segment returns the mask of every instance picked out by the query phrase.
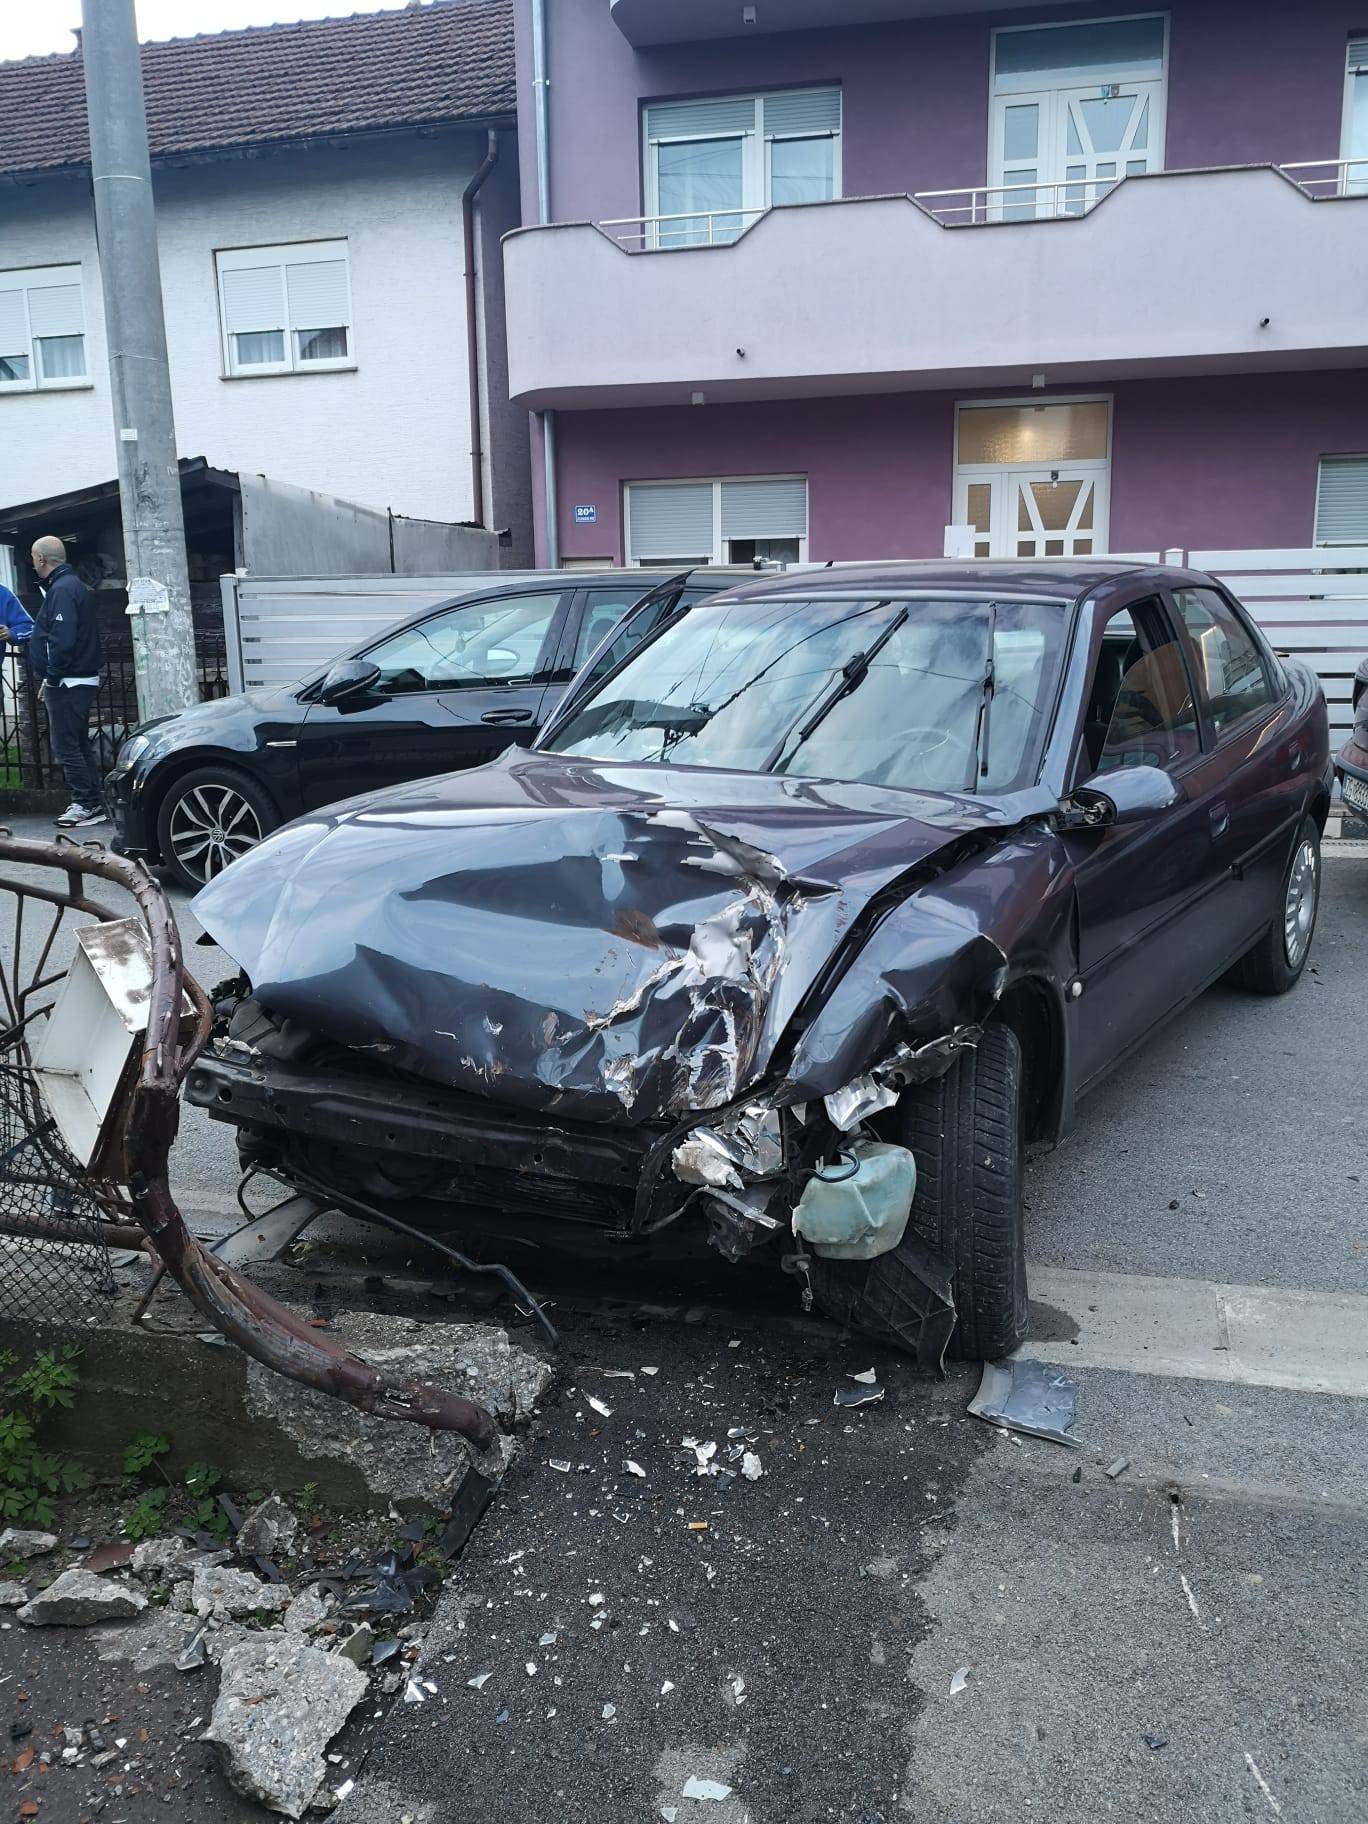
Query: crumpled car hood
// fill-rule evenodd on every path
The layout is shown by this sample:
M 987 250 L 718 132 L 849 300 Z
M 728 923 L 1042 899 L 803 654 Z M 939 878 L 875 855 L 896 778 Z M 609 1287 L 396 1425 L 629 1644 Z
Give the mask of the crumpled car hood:
M 514 749 L 492 765 L 358 798 L 287 825 L 200 892 L 193 909 L 207 931 L 245 970 L 266 1009 L 429 1078 L 509 1103 L 595 1120 L 644 1122 L 724 1105 L 765 1075 L 792 1014 L 871 895 L 962 836 L 1003 826 L 1009 813 L 993 800 L 755 774 L 599 762 Z

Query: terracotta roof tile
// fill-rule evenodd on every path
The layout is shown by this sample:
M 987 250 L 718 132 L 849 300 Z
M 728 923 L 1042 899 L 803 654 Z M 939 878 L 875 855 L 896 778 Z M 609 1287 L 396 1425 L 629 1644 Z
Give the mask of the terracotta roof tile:
M 153 158 L 195 151 L 512 115 L 515 107 L 512 0 L 432 0 L 426 5 L 145 44 L 142 55 L 150 144 Z M 79 51 L 0 64 L 0 174 L 76 167 L 89 161 L 83 70 Z

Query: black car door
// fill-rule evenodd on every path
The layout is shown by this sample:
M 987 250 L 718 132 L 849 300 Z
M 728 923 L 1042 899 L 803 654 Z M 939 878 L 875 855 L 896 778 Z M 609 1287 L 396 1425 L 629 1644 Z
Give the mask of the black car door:
M 1224 774 L 1205 742 L 1184 650 L 1165 604 L 1156 596 L 1119 611 L 1106 620 L 1094 649 L 1093 678 L 1074 774 L 1075 786 L 1091 778 L 1105 792 L 1107 773 L 1125 765 L 1152 764 L 1169 774 L 1179 794 L 1173 806 L 1126 825 L 1065 833 L 1062 839 L 1074 863 L 1077 919 L 1077 977 L 1066 1003 L 1073 1029 L 1076 1083 L 1083 1088 L 1222 969 L 1225 954 L 1229 872 L 1220 842 L 1230 815 L 1222 787 Z
M 565 590 L 545 588 L 462 601 L 383 638 L 360 655 L 380 670 L 374 688 L 337 706 L 312 703 L 300 730 L 297 754 L 302 802 L 307 810 L 379 787 L 484 763 L 514 743 L 529 744 L 538 732 L 565 613 Z

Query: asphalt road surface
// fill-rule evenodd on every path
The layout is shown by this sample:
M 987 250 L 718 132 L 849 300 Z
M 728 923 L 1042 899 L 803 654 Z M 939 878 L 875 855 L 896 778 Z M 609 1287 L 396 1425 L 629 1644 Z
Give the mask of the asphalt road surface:
M 614 1284 L 623 1301 L 607 1312 L 566 1297 L 559 1373 L 520 1460 L 448 1585 L 424 1663 L 437 1694 L 394 1709 L 338 1824 L 446 1824 L 465 1817 L 563 1824 L 772 1824 L 1137 1819 L 1156 1824 L 1284 1819 L 1287 1824 L 1359 1824 L 1368 1817 L 1368 1583 L 1361 1570 L 1368 1494 L 1368 1227 L 1362 1020 L 1368 1001 L 1368 854 L 1330 848 L 1312 971 L 1293 995 L 1270 1002 L 1215 988 L 1092 1097 L 1070 1142 L 1031 1165 L 1027 1197 L 1036 1327 L 1025 1353 L 1062 1363 L 1077 1382 L 1081 1451 L 1005 1435 L 966 1415 L 978 1375 L 959 1368 L 935 1384 L 898 1358 L 702 1296 L 687 1320 L 631 1308 L 651 1290 Z M 231 1141 L 191 1112 L 176 1156 L 181 1203 L 207 1222 L 232 1206 Z M 704 1475 L 688 1438 L 735 1471 L 737 1445 L 759 1459 L 759 1479 Z M 872 1365 L 886 1397 L 853 1411 L 832 1402 Z M 190 951 L 206 984 L 221 959 Z

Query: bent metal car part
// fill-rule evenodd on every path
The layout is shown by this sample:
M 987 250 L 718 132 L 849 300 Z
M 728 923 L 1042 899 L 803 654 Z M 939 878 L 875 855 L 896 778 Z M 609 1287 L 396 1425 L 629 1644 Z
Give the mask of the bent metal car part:
M 630 1246 L 695 1228 L 732 1261 L 772 1241 L 809 1299 L 937 1364 L 947 1344 L 970 1357 L 1007 1354 L 1026 1334 L 1021 1146 L 1063 1133 L 1079 1096 L 1158 1025 L 1231 968 L 1264 993 L 1290 988 L 1305 966 L 1314 924 L 1330 772 L 1325 704 L 1309 671 L 1277 660 L 1223 589 L 1196 573 L 1097 561 L 1089 564 L 873 566 L 777 579 L 716 597 L 657 627 L 615 668 L 573 688 L 538 745 L 473 771 L 362 797 L 289 825 L 199 895 L 197 915 L 245 972 L 187 1086 L 188 1098 L 238 1126 L 243 1161 L 356 1212 L 400 1212 L 424 1228 L 484 1220 L 515 1234 L 551 1218 L 578 1225 L 584 1245 Z
M 384 1375 L 316 1330 L 210 1252 L 188 1229 L 171 1193 L 167 1163 L 178 1125 L 180 1085 L 208 1036 L 212 1012 L 200 988 L 185 971 L 176 925 L 164 892 L 142 867 L 93 845 L 19 840 L 0 830 L 0 902 L 9 901 L 8 954 L 0 968 L 0 1062 L 6 1146 L 0 1162 L 0 1240 L 89 1241 L 94 1225 L 69 1223 L 64 1214 L 74 1193 L 90 1200 L 104 1218 L 103 1238 L 121 1247 L 144 1241 L 215 1330 L 270 1368 L 378 1415 L 456 1431 L 484 1450 L 497 1438 L 496 1422 L 481 1406 L 433 1387 Z M 87 890 L 97 882 L 123 890 L 135 901 L 151 960 L 142 1034 L 132 1070 L 119 1079 L 102 1122 L 100 1148 L 86 1171 L 68 1154 L 41 1090 L 34 1058 L 67 971 L 60 955 L 74 928 L 91 919 L 110 929 L 120 918 Z M 46 1194 L 47 1210 L 36 1210 L 34 1192 Z

